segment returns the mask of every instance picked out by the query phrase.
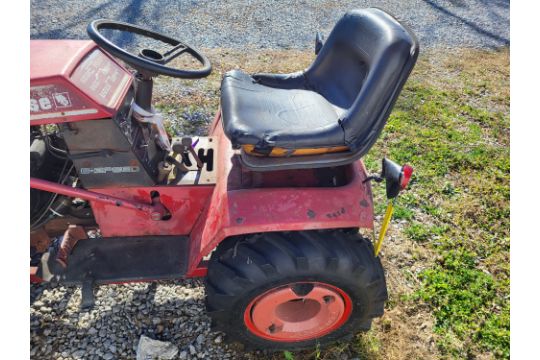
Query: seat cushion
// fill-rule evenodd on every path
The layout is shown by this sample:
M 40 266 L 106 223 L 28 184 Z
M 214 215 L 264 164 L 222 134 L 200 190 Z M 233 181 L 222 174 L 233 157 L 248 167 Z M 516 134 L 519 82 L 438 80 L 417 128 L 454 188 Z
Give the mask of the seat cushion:
M 338 115 L 335 108 L 324 98 L 316 92 L 303 89 L 282 89 L 262 85 L 249 75 L 239 70 L 234 70 L 226 74 L 222 82 L 221 93 L 222 118 L 225 132 L 235 147 L 246 145 L 254 145 L 260 149 L 270 149 L 276 147 L 287 149 L 314 148 L 340 146 L 344 146 L 344 134 L 338 122 Z

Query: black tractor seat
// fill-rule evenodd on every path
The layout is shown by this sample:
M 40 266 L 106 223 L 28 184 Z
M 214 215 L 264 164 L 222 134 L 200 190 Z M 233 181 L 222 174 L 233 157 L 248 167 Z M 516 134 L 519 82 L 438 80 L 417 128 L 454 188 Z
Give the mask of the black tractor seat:
M 221 88 L 221 101 L 224 130 L 235 148 L 241 148 L 241 158 L 244 165 L 253 170 L 274 170 L 279 169 L 335 166 L 350 163 L 362 157 L 376 141 L 406 80 L 415 64 L 418 54 L 418 43 L 413 33 L 391 16 L 380 9 L 350 10 L 339 20 L 311 66 L 304 71 L 291 74 L 261 74 L 249 75 L 239 70 L 228 72 L 224 77 Z

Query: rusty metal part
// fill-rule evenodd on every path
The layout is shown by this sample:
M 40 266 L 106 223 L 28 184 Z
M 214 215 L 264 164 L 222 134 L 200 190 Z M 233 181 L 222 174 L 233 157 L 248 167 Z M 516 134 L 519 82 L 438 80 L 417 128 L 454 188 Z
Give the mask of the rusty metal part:
M 82 219 L 72 216 L 68 215 L 60 218 L 55 218 L 46 223 L 42 228 L 47 234 L 51 238 L 63 235 L 66 229 L 70 225 L 77 225 L 84 226 L 86 230 L 93 229 L 97 228 L 97 224 L 93 218 L 86 219 Z
M 49 236 L 43 227 L 33 231 L 32 230 L 30 235 L 31 247 L 34 247 L 36 252 L 38 253 L 42 253 L 46 251 L 49 247 L 51 243 L 51 240 Z
M 168 156 L 166 157 L 166 161 L 173 165 L 179 170 L 182 172 L 188 172 L 189 170 L 185 165 L 185 164 L 178 160 L 176 158 L 174 154 L 177 154 L 175 153 L 174 152 L 173 156 Z
M 57 252 L 56 261 L 64 268 L 66 268 L 68 263 L 68 257 L 79 240 L 87 238 L 87 234 L 83 227 L 75 225 L 70 225 L 65 232 Z
M 160 183 L 164 181 L 169 175 L 172 170 L 172 165 L 164 161 L 162 161 L 158 163 L 158 182 Z

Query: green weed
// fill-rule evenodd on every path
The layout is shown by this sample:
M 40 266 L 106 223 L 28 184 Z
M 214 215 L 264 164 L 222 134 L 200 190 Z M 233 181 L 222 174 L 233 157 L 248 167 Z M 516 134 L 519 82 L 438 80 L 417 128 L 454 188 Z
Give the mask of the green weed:
M 295 358 L 293 354 L 289 351 L 284 351 L 283 353 L 285 360 L 295 360 Z

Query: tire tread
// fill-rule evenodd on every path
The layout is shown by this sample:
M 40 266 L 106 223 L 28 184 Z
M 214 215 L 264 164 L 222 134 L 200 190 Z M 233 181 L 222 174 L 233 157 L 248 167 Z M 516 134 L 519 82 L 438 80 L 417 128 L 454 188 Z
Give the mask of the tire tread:
M 383 315 L 385 302 L 388 298 L 384 273 L 380 260 L 373 255 L 373 248 L 370 241 L 359 234 L 352 234 L 338 230 L 312 230 L 294 232 L 257 234 L 244 236 L 235 244 L 228 240 L 223 250 L 218 247 L 210 259 L 208 275 L 206 281 L 207 294 L 206 303 L 213 327 L 225 331 L 233 341 L 240 341 L 249 347 L 276 350 L 298 350 L 308 348 L 315 344 L 315 340 L 292 343 L 273 342 L 257 337 L 249 332 L 243 322 L 243 316 L 239 315 L 251 298 L 274 286 L 292 281 L 286 279 L 321 278 L 329 283 L 334 280 L 348 288 L 354 304 L 366 304 L 362 306 L 353 305 L 353 312 L 348 322 L 339 329 L 321 338 L 316 340 L 321 346 L 341 339 L 357 331 L 364 331 L 370 329 L 372 318 Z

